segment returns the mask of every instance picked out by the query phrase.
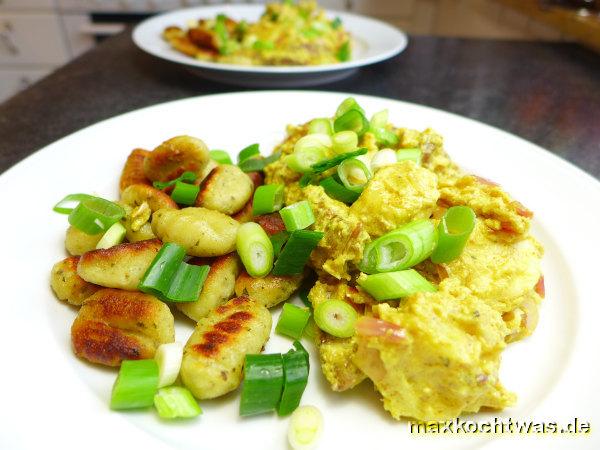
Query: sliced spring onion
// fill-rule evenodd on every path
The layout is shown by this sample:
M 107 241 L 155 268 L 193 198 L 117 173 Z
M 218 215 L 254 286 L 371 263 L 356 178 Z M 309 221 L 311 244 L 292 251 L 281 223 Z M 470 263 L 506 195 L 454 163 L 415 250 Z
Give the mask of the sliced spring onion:
M 168 292 L 171 282 L 183 260 L 185 256 L 185 249 L 174 243 L 166 243 L 161 248 L 142 278 L 137 288 L 142 292 L 160 297 L 163 293 Z
M 412 269 L 400 271 L 381 273 L 370 275 L 361 274 L 357 281 L 360 286 L 378 301 L 391 300 L 398 299 L 415 294 L 419 292 L 436 292 L 437 288 L 416 271 Z
M 295 410 L 290 419 L 288 430 L 288 442 L 293 450 L 314 450 L 317 446 L 323 431 L 323 417 L 319 409 L 313 406 L 307 405 L 299 407 Z
M 255 190 L 252 203 L 254 216 L 271 213 L 279 210 L 282 208 L 284 199 L 284 186 L 280 184 L 266 184 L 259 187 Z
M 411 222 L 374 240 L 365 247 L 363 259 L 359 266 L 360 270 L 369 274 L 380 272 L 389 272 L 407 269 L 423 261 L 431 255 L 435 247 L 437 238 L 435 226 L 431 220 L 423 219 Z
M 301 353 L 305 356 L 307 364 L 310 368 L 309 354 L 305 347 L 302 344 L 298 339 L 293 342 L 293 346 L 295 350 L 296 351 Z
M 296 230 L 304 229 L 311 225 L 315 222 L 315 217 L 308 201 L 304 200 L 288 206 L 280 210 L 279 212 L 284 223 L 287 231 L 292 232 Z
M 274 253 L 271 241 L 265 231 L 259 224 L 252 222 L 242 224 L 239 228 L 236 239 L 236 245 L 237 251 L 248 274 L 253 277 L 264 277 L 270 272 L 273 265 Z
M 88 194 L 79 193 L 74 194 L 69 194 L 54 206 L 53 209 L 55 212 L 63 214 L 70 214 L 76 207 L 81 201 L 89 199 L 95 197 Z
M 229 153 L 223 150 L 211 150 L 209 153 L 211 159 L 221 164 L 225 164 L 232 165 L 233 163 L 229 154 Z
M 116 222 L 109 228 L 96 245 L 96 249 L 107 249 L 119 244 L 124 240 L 126 233 L 126 229 L 120 222 Z
M 280 400 L 284 381 L 282 354 L 259 354 L 257 355 L 246 355 L 244 367 L 244 380 L 241 397 L 240 406 L 240 416 L 246 416 L 259 414 L 276 410 Z
M 195 204 L 198 195 L 200 191 L 200 186 L 195 185 L 177 181 L 173 190 L 171 194 L 172 199 L 177 203 L 181 205 L 191 206 Z
M 340 103 L 336 111 L 335 116 L 336 119 L 340 117 L 350 110 L 359 110 L 364 116 L 365 112 L 353 97 L 348 97 Z
M 154 396 L 154 404 L 160 417 L 164 419 L 187 418 L 191 418 L 196 417 L 203 412 L 197 402 L 189 390 L 180 386 L 172 386 L 160 389 Z
M 345 62 L 350 60 L 351 56 L 351 50 L 350 41 L 347 41 L 342 44 L 338 50 L 336 55 L 338 60 L 341 62 Z
M 250 172 L 261 171 L 268 165 L 278 160 L 281 156 L 281 152 L 276 152 L 271 155 L 267 157 L 254 157 L 248 158 L 238 164 L 238 166 L 242 171 L 246 173 Z
M 306 326 L 310 317 L 310 310 L 307 308 L 302 308 L 290 303 L 283 304 L 282 312 L 277 323 L 276 328 L 277 333 L 291 337 L 294 339 L 300 339 Z
M 332 147 L 334 152 L 338 154 L 343 154 L 355 150 L 358 146 L 358 136 L 355 131 L 347 130 L 335 133 L 332 138 Z
M 125 216 L 125 210 L 120 206 L 107 200 L 97 197 L 92 197 L 80 201 L 78 205 L 70 212 L 68 219 L 70 224 L 74 227 L 87 234 L 92 235 L 107 231 L 111 226 Z
M 399 143 L 399 139 L 397 135 L 392 131 L 388 130 L 384 128 L 379 128 L 371 127 L 369 131 L 371 131 L 375 137 L 378 144 L 388 147 L 394 147 Z
M 416 165 L 420 165 L 422 157 L 422 151 L 418 148 L 411 148 L 409 149 L 401 149 L 396 152 L 397 161 L 410 160 L 414 161 Z
M 331 136 L 333 133 L 333 126 L 331 120 L 327 118 L 318 118 L 312 120 L 309 125 L 308 132 L 310 134 L 323 134 Z
M 253 43 L 252 48 L 259 51 L 272 50 L 276 47 L 273 41 L 270 41 L 258 40 Z
M 389 116 L 389 110 L 385 109 L 378 112 L 373 115 L 370 121 L 370 127 L 373 128 L 385 128 L 388 122 Z
M 352 306 L 341 300 L 326 300 L 321 303 L 315 308 L 314 313 L 315 322 L 320 329 L 335 337 L 344 338 L 353 336 L 355 331 L 354 327 L 355 323 L 358 318 L 358 314 Z
M 214 30 L 218 38 L 218 47 L 219 53 L 225 55 L 229 53 L 228 47 L 229 37 L 229 33 L 226 24 L 226 16 L 222 14 L 218 14 L 214 26 Z
M 389 165 L 394 164 L 398 161 L 397 159 L 396 152 L 391 149 L 388 148 L 377 151 L 371 160 L 371 170 L 374 172 L 385 166 Z
M 178 182 L 186 182 L 191 183 L 195 182 L 197 177 L 196 174 L 190 171 L 186 171 L 176 179 L 170 181 L 164 182 L 154 181 L 153 186 L 157 189 L 162 190 L 166 188 L 174 185 Z
M 331 26 L 334 30 L 335 29 L 339 28 L 342 24 L 342 20 L 338 17 L 335 18 L 335 19 L 331 21 Z
M 306 174 L 310 172 L 313 165 L 326 158 L 326 153 L 323 149 L 315 148 L 310 148 L 295 152 L 292 154 L 287 156 L 285 160 L 286 163 L 289 168 L 297 172 Z
M 341 116 L 335 119 L 334 124 L 334 130 L 336 133 L 342 131 L 349 130 L 353 131 L 360 137 L 366 133 L 369 129 L 369 123 L 363 113 L 355 109 L 351 109 L 345 113 Z
M 343 161 L 337 168 L 337 173 L 341 181 L 346 189 L 359 193 L 361 192 L 372 177 L 372 173 L 369 167 L 361 160 L 357 158 L 351 158 Z
M 301 187 L 305 187 L 312 183 L 313 179 L 315 178 L 313 173 L 311 172 L 310 172 L 303 175 L 298 182 L 299 186 Z
M 308 382 L 309 368 L 306 351 L 297 351 L 293 350 L 282 355 L 284 374 L 284 382 L 282 394 L 278 407 L 278 416 L 284 416 L 290 414 L 298 408 L 304 391 Z
M 464 206 L 455 206 L 448 209 L 442 218 L 438 226 L 438 243 L 430 259 L 435 263 L 447 263 L 457 258 L 462 252 L 475 226 L 476 220 L 476 216 L 474 212 L 470 207 Z
M 312 251 L 325 234 L 321 232 L 305 230 L 297 230 L 292 232 L 288 240 L 274 266 L 272 273 L 277 276 L 286 275 L 293 275 L 302 273 Z
M 183 345 L 178 342 L 160 344 L 155 353 L 154 358 L 158 365 L 159 369 L 159 376 L 158 387 L 161 388 L 173 384 L 178 377 L 182 361 L 183 353 Z
M 138 286 L 138 290 L 155 296 L 166 301 L 197 301 L 206 278 L 210 269 L 207 265 L 201 266 L 191 265 L 184 262 L 185 250 L 179 245 L 172 243 L 165 243 L 143 276 Z
M 177 271 L 171 281 L 168 291 L 163 293 L 163 298 L 169 301 L 176 302 L 186 302 L 197 301 L 200 295 L 202 288 L 210 270 L 210 266 L 206 265 L 193 265 L 182 262 L 179 266 Z
M 273 246 L 274 258 L 278 258 L 281 252 L 283 247 L 289 238 L 290 234 L 288 231 L 283 231 L 272 235 L 269 237 Z
M 314 174 L 321 173 L 332 168 L 341 164 L 344 160 L 352 158 L 366 154 L 369 151 L 365 148 L 361 148 L 354 151 L 341 154 L 329 159 L 323 160 L 319 162 L 312 165 L 311 169 Z
M 260 150 L 259 145 L 257 142 L 246 147 L 239 152 L 238 157 L 238 163 L 240 163 L 249 158 L 255 157 L 260 155 Z
M 327 152 L 331 148 L 332 144 L 332 139 L 329 134 L 321 133 L 316 133 L 312 134 L 309 134 L 300 138 L 295 144 L 294 148 L 294 152 L 301 152 L 308 149 L 314 149 L 314 148 Z
M 310 172 L 312 165 L 326 158 L 329 150 L 332 144 L 330 136 L 326 134 L 317 133 L 313 134 L 309 134 L 299 139 L 296 143 L 294 149 L 294 153 L 290 155 L 286 158 L 287 165 L 293 170 L 302 173 Z
M 320 182 L 320 184 L 324 189 L 327 194 L 331 197 L 337 200 L 345 203 L 350 204 L 357 200 L 360 194 L 354 191 L 348 189 L 340 183 L 333 177 L 327 177 Z
M 118 376 L 113 386 L 110 407 L 115 410 L 140 408 L 151 406 L 154 401 L 154 396 L 157 390 L 159 374 L 157 363 L 151 359 L 144 360 L 126 360 L 122 362 Z

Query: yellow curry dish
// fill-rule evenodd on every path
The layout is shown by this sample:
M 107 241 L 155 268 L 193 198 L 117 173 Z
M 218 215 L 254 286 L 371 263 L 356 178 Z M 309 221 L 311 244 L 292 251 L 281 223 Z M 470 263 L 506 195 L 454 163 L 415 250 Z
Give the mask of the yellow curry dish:
M 91 363 L 120 368 L 109 402 L 114 410 L 155 407 L 162 418 L 192 418 L 201 413 L 197 400 L 206 402 L 241 388 L 239 408 L 242 416 L 275 412 L 282 417 L 293 413 L 293 428 L 320 417 L 319 410 L 299 408 L 309 378 L 308 353 L 318 353 L 322 375 L 338 396 L 362 383 L 371 383 L 393 419 L 444 420 L 490 408 L 500 410 L 516 403 L 517 396 L 503 385 L 499 377 L 502 350 L 534 332 L 545 288 L 540 265 L 544 249 L 529 232 L 533 213 L 493 182 L 465 172 L 445 152 L 442 136 L 430 129 L 420 131 L 391 125 L 386 109 L 369 118 L 353 97 L 342 101 L 334 115 L 287 127 L 287 137 L 265 158 L 255 143 L 243 149 L 234 164 L 227 151 L 209 149 L 201 139 L 189 136 L 172 137 L 152 150 L 136 149 L 127 157 L 120 179 L 117 202 L 85 194 L 71 194 L 53 208 L 70 218 L 65 243 L 69 256 L 53 266 L 50 283 L 57 297 L 80 309 L 70 329 L 74 355 Z M 274 325 L 274 332 L 290 339 L 287 353 L 264 353 Z M 185 317 L 196 327 L 189 336 L 175 336 L 175 323 Z M 280 312 L 276 322 L 271 316 L 274 307 Z
M 324 10 L 318 7 L 315 1 L 300 0 L 296 3 L 292 1 L 267 4 L 264 12 L 257 22 L 238 21 L 221 14 L 214 18 L 201 18 L 190 23 L 187 29 L 176 26 L 167 27 L 163 32 L 163 38 L 177 51 L 200 60 L 239 65 L 290 66 L 334 64 L 350 60 L 352 51 L 351 38 L 339 18 L 328 19 Z

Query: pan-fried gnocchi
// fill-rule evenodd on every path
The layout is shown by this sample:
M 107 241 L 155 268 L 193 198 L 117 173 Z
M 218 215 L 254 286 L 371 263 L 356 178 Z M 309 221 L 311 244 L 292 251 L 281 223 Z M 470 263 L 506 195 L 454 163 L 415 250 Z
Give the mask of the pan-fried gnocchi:
M 249 200 L 254 190 L 254 184 L 250 177 L 237 167 L 232 165 L 219 165 L 207 176 L 203 183 L 202 189 L 199 194 L 196 200 L 196 205 L 231 215 L 240 211 Z
M 146 176 L 144 172 L 144 160 L 150 153 L 149 151 L 142 149 L 134 149 L 128 157 L 121 175 L 119 186 L 120 192 L 122 192 L 129 186 L 135 184 L 145 184 L 150 185 L 150 181 Z
M 76 256 L 71 256 L 56 263 L 53 267 L 51 273 L 51 286 L 55 294 L 60 300 L 64 300 L 73 305 L 79 306 L 89 297 L 102 287 L 88 282 L 82 279 L 77 273 L 77 268 L 80 257 Z
M 205 166 L 209 163 L 210 158 L 207 146 L 202 140 L 189 136 L 177 136 L 164 142 L 145 157 L 143 165 L 144 174 L 149 180 L 165 182 L 176 178 L 187 171 L 192 172 L 199 176 L 203 173 Z
M 235 252 L 230 254 L 218 257 L 210 262 L 210 271 L 205 281 L 200 295 L 197 301 L 191 302 L 180 302 L 176 304 L 176 307 L 187 316 L 193 320 L 198 321 L 209 314 L 209 312 L 234 296 L 236 279 L 241 270 L 241 264 L 239 258 Z
M 220 256 L 235 251 L 235 242 L 239 223 L 234 219 L 220 212 L 200 207 L 192 207 L 179 210 L 161 209 L 154 213 L 152 219 L 152 228 L 155 234 L 164 242 L 173 242 L 184 247 L 188 255 L 203 257 Z
M 72 226 L 67 229 L 66 235 L 65 246 L 69 253 L 74 256 L 80 256 L 87 252 L 95 249 L 102 236 L 102 234 L 89 235 Z
M 180 375 L 184 384 L 197 399 L 208 399 L 221 396 L 237 388 L 241 382 L 245 354 L 259 353 L 269 338 L 271 327 L 271 315 L 265 307 L 245 297 L 237 297 L 216 308 L 206 317 L 200 320 L 185 347 Z
M 121 221 L 126 229 L 126 237 L 129 242 L 136 242 L 156 238 L 150 224 L 152 213 L 160 209 L 179 209 L 174 200 L 167 194 L 149 185 L 141 184 L 132 184 L 123 190 L 121 194 L 120 204 L 125 208 L 126 214 Z
M 167 305 L 154 297 L 140 292 L 131 292 L 115 289 L 101 289 L 84 302 L 71 328 L 71 336 L 73 348 L 76 355 L 91 362 L 111 366 L 118 366 L 124 359 L 141 359 L 152 358 L 159 344 L 174 342 L 174 319 Z
M 245 272 L 242 272 L 235 282 L 235 292 L 237 296 L 246 295 L 252 299 L 268 308 L 270 308 L 286 300 L 300 287 L 304 275 L 286 276 L 276 276 L 271 274 L 261 278 L 253 278 Z
M 106 287 L 123 289 L 133 291 L 137 290 L 139 282 L 163 244 L 157 239 L 132 243 L 125 243 L 106 249 L 101 249 L 88 252 L 83 255 L 78 263 L 77 272 L 80 277 L 86 281 Z

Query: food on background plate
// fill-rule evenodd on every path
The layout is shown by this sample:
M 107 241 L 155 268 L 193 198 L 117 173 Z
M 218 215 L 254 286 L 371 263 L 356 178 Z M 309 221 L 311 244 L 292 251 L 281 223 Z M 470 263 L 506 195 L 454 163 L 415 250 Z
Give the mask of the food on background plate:
M 219 15 L 215 18 L 201 18 L 196 22 L 190 23 L 188 30 L 177 26 L 167 27 L 163 32 L 163 38 L 177 51 L 194 58 L 228 64 L 250 65 L 287 66 L 333 64 L 350 60 L 352 51 L 350 35 L 344 28 L 339 18 L 328 18 L 323 10 L 317 6 L 317 2 L 300 0 L 296 3 L 292 1 L 267 4 L 264 12 L 257 22 L 237 21 L 223 14 Z
M 462 171 L 446 154 L 441 136 L 429 129 L 422 132 L 392 126 L 384 109 L 369 120 L 354 99 L 347 98 L 332 116 L 289 127 L 287 137 L 265 158 L 255 143 L 240 151 L 236 166 L 222 150 L 210 150 L 200 139 L 182 135 L 168 140 L 152 151 L 135 149 L 127 159 L 120 179 L 118 203 L 85 194 L 70 194 L 54 210 L 70 216 L 65 245 L 71 255 L 52 268 L 51 285 L 58 298 L 81 308 L 72 327 L 72 344 L 76 355 L 94 363 L 121 367 L 111 398 L 113 410 L 154 406 L 162 418 L 192 418 L 202 413 L 196 401 L 219 397 L 241 386 L 240 416 L 276 412 L 285 417 L 300 406 L 309 373 L 308 352 L 300 341 L 312 335 L 323 375 L 335 392 L 346 391 L 370 379 L 383 401 L 384 408 L 396 419 L 443 420 L 488 408 L 501 409 L 515 403 L 516 397 L 499 380 L 501 353 L 507 345 L 533 333 L 544 292 L 540 264 L 543 248 L 528 232 L 533 214 L 494 183 Z M 293 340 L 287 353 L 262 354 L 272 328 L 269 308 L 284 303 L 274 332 Z M 197 324 L 184 347 L 175 342 L 173 309 L 178 309 Z M 305 305 L 299 306 L 288 301 L 298 290 Z

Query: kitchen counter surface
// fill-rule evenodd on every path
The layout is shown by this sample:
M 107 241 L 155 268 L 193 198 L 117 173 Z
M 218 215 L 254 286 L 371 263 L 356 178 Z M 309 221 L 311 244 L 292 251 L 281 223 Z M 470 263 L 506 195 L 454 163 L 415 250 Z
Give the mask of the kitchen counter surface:
M 574 44 L 564 43 L 538 43 L 421 37 L 411 37 L 407 50 L 391 60 L 365 68 L 345 80 L 313 88 L 381 96 L 423 104 L 469 117 L 500 128 L 531 141 L 568 160 L 600 179 L 600 55 Z M 125 112 L 162 102 L 198 95 L 236 91 L 243 89 L 205 81 L 189 73 L 183 68 L 145 54 L 135 47 L 128 31 L 112 38 L 0 105 L 0 173 L 36 150 L 68 134 L 99 121 Z

